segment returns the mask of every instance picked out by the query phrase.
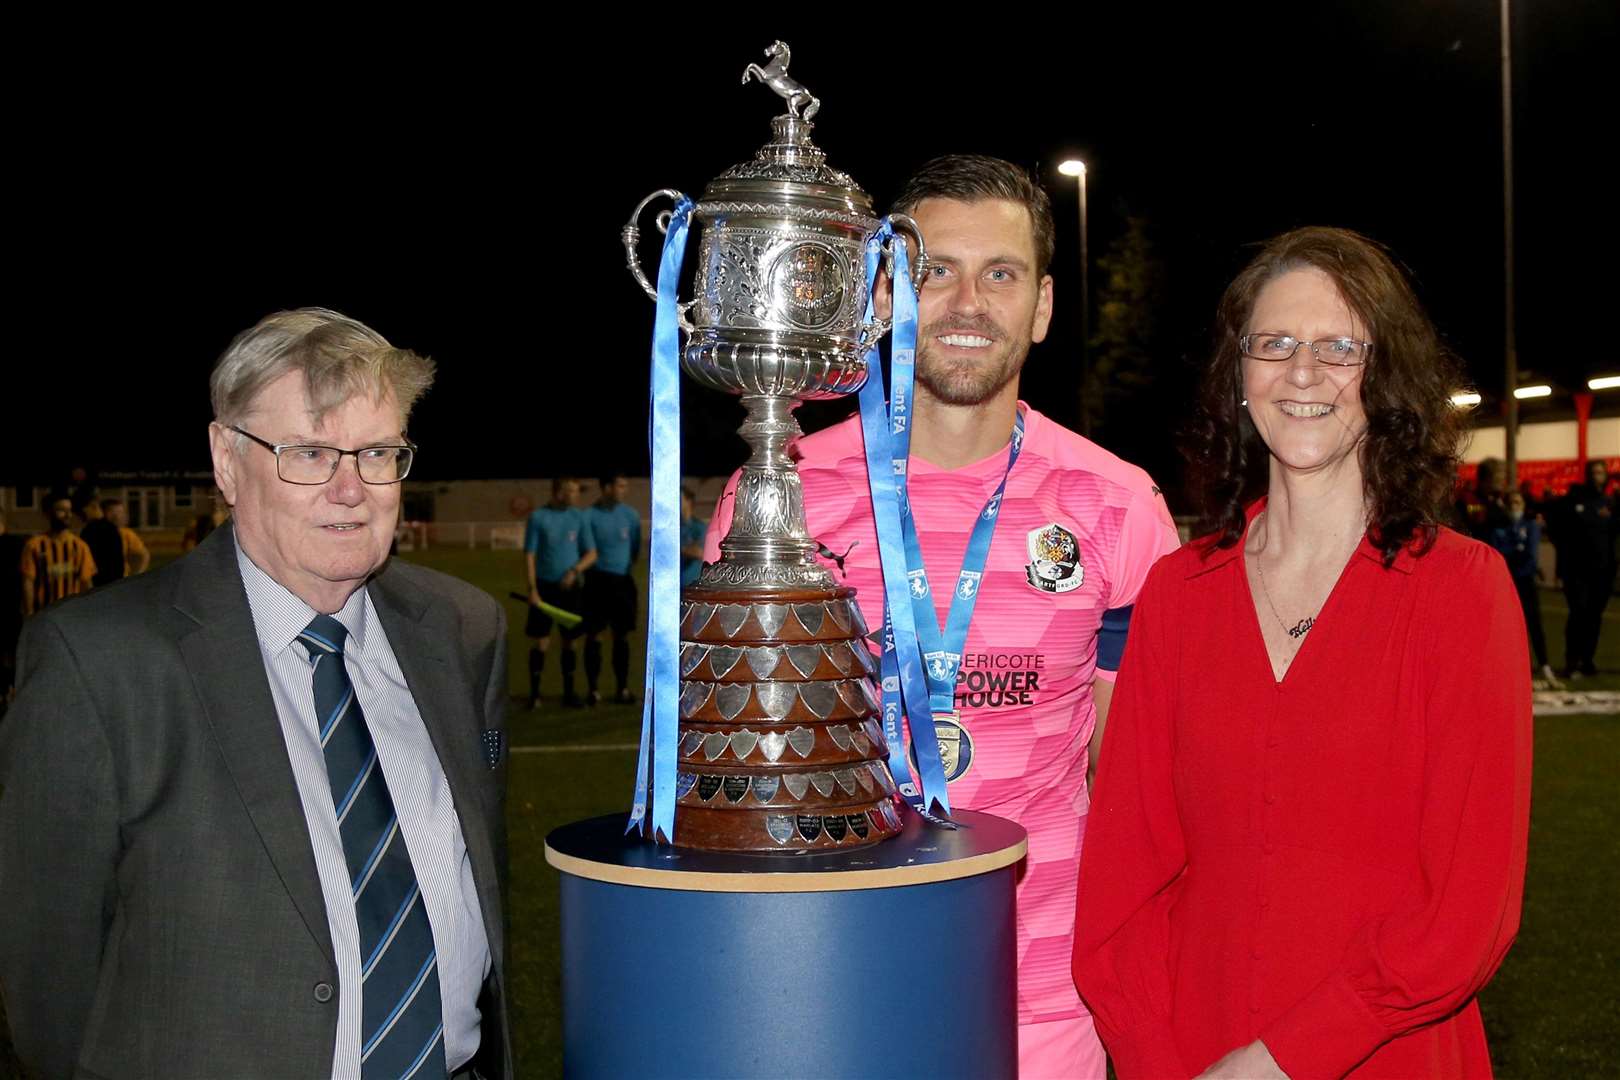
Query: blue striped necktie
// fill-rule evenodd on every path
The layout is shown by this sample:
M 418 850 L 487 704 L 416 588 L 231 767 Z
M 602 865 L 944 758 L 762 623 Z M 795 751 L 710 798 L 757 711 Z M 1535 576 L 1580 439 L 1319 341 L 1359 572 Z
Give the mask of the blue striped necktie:
M 375 747 L 343 661 L 346 628 L 331 616 L 318 614 L 299 636 L 309 653 L 320 736 L 354 898 L 362 962 L 362 1075 L 365 1080 L 446 1077 L 441 997 L 434 942 L 424 902 Z

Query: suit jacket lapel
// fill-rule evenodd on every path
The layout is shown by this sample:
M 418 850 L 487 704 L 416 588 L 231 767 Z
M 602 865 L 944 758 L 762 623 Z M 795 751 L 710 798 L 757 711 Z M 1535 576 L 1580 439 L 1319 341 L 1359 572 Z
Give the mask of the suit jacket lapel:
M 178 647 L 192 675 L 226 769 L 234 783 L 264 847 L 308 929 L 335 966 L 327 912 L 314 858 L 311 840 L 236 559 L 233 529 L 219 528 L 188 557 L 173 605 L 197 625 L 178 640 Z
M 482 678 L 469 670 L 464 650 L 453 647 L 461 641 L 461 629 L 449 604 L 404 583 L 386 567 L 369 584 L 372 602 L 425 725 L 448 782 L 471 862 L 490 948 L 497 965 L 503 956 L 504 928 L 495 859 L 484 800 L 475 788 L 486 766 L 480 754 Z

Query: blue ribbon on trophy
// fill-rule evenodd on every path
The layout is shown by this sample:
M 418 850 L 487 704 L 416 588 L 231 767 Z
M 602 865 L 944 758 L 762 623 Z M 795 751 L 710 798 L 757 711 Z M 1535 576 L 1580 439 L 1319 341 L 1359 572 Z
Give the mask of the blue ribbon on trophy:
M 890 768 L 913 808 L 926 813 L 937 803 L 945 815 L 950 809 L 937 740 L 932 729 L 919 733 L 918 717 L 956 719 L 955 688 L 968 632 L 1008 480 L 1023 446 L 1024 416 L 1017 412 L 1004 476 L 976 519 L 951 600 L 945 631 L 941 632 L 908 495 L 908 467 L 917 328 L 916 302 L 909 288 L 898 287 L 907 277 L 904 244 L 896 244 L 893 342 L 890 404 L 885 412 L 876 348 L 868 358 L 872 374 L 859 395 L 886 598 L 881 668 L 883 725 L 890 752 Z M 919 789 L 906 756 L 900 719 L 902 712 L 911 720 L 913 743 L 922 781 Z M 881 231 L 868 246 L 868 276 L 875 274 L 876 247 L 886 235 Z
M 680 450 L 679 308 L 677 293 L 694 203 L 683 195 L 677 201 L 666 227 L 657 283 L 657 303 L 651 363 L 650 443 L 651 463 L 651 514 L 649 536 L 649 602 L 644 706 L 635 794 L 626 832 L 639 828 L 645 833 L 650 772 L 652 812 L 651 828 L 656 840 L 673 842 L 678 728 L 680 581 L 679 526 Z
M 869 480 L 884 583 L 885 605 L 881 666 L 883 727 L 889 751 L 889 766 L 907 800 L 916 810 L 948 816 L 951 810 L 936 738 L 916 738 L 915 719 L 912 726 L 922 787 L 914 781 L 906 752 L 900 715 L 931 716 L 931 688 L 923 664 L 910 589 L 902 521 L 910 516 L 906 501 L 906 470 L 909 457 L 911 400 L 917 332 L 916 298 L 912 293 L 906 244 L 895 241 L 892 221 L 887 219 L 868 241 L 866 252 L 867 280 L 875 283 L 884 241 L 892 242 L 892 294 L 891 397 L 885 402 L 880 353 L 875 343 L 867 355 L 869 375 L 859 394 Z M 869 297 L 866 320 L 872 321 L 872 302 Z

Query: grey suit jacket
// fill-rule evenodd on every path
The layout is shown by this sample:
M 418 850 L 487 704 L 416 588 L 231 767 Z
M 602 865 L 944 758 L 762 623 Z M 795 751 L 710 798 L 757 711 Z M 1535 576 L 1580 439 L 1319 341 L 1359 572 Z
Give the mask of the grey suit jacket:
M 42 1077 L 318 1077 L 330 1074 L 340 989 L 324 903 L 309 836 L 236 561 L 233 529 L 221 528 L 181 561 L 48 609 L 28 622 L 20 647 L 17 703 L 0 723 L 0 986 L 20 1059 Z M 372 601 L 430 733 L 459 815 L 494 961 L 484 992 L 480 1070 L 489 1077 L 511 1076 L 506 994 L 504 813 L 506 664 L 504 615 L 487 593 L 443 575 L 393 559 L 370 583 Z M 484 732 L 499 730 L 499 762 L 490 767 Z

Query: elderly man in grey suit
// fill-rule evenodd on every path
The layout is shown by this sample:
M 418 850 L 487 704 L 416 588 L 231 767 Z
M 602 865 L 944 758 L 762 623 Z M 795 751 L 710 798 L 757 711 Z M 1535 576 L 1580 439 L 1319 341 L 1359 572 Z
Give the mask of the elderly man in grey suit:
M 216 481 L 234 520 L 177 563 L 58 606 L 30 621 L 22 638 L 17 703 L 0 725 L 0 982 L 19 1057 L 41 1077 L 510 1077 L 504 946 L 505 622 L 497 603 L 468 584 L 389 558 L 403 480 L 414 456 L 405 420 L 433 377 L 432 363 L 331 310 L 307 309 L 274 314 L 234 340 L 213 370 L 210 436 Z

